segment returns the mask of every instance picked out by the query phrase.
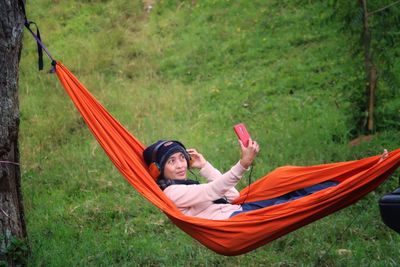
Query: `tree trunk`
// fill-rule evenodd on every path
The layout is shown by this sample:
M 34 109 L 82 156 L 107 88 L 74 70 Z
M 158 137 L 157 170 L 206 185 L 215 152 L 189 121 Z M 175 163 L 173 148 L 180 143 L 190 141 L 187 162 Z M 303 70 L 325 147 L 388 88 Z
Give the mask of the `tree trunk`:
M 22 202 L 19 161 L 18 139 L 19 123 L 18 86 L 18 81 L 19 63 L 22 46 L 22 36 L 24 24 L 24 15 L 18 0 L 0 0 L 0 113 L 0 190 L 0 266 L 5 263 L 11 266 L 20 265 L 24 265 L 23 259 L 16 257 L 21 251 L 21 240 L 26 240 L 26 230 Z
M 364 61 L 366 76 L 366 85 L 367 107 L 368 118 L 367 125 L 367 129 L 369 133 L 373 132 L 374 128 L 374 118 L 375 98 L 375 94 L 377 83 L 378 78 L 377 73 L 377 66 L 373 63 L 371 47 L 371 33 L 369 28 L 368 17 L 369 15 L 367 7 L 367 0 L 360 0 L 360 4 L 363 10 L 363 31 L 364 53 Z

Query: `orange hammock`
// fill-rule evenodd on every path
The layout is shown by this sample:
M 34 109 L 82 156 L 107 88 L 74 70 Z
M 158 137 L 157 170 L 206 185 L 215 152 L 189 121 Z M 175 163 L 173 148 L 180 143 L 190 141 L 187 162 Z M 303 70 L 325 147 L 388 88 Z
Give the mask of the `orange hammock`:
M 354 161 L 327 164 L 305 167 L 287 166 L 278 168 L 261 178 L 251 185 L 251 190 L 245 189 L 240 192 L 240 197 L 234 202 L 239 203 L 245 198 L 249 202 L 280 196 L 292 191 L 328 180 L 338 180 L 340 184 L 294 201 L 240 214 L 226 220 L 209 220 L 187 216 L 181 213 L 178 209 L 162 192 L 149 174 L 142 158 L 143 144 L 132 135 L 105 110 L 69 70 L 60 63 L 56 63 L 56 72 L 63 86 L 96 138 L 115 165 L 131 185 L 149 201 L 160 209 L 181 229 L 207 247 L 220 254 L 227 255 L 237 255 L 248 252 L 292 231 L 354 203 L 381 184 L 385 179 L 400 166 L 400 149 L 390 152 L 388 158 L 379 163 L 380 155 Z

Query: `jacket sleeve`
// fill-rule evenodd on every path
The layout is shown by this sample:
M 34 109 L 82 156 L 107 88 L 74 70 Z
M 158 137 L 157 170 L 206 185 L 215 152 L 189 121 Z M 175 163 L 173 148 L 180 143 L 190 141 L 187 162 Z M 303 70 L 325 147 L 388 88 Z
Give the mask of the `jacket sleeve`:
M 221 172 L 214 167 L 207 161 L 206 165 L 200 170 L 200 175 L 206 178 L 209 182 L 218 179 L 223 176 L 222 175 Z M 228 189 L 224 195 L 227 199 L 228 201 L 232 201 L 238 197 L 240 195 L 237 189 L 233 186 L 229 190 Z M 240 165 L 241 166 L 239 162 L 238 165 Z
M 208 182 L 210 182 L 219 178 L 222 176 L 221 172 L 214 167 L 207 161 L 205 165 L 201 170 L 200 168 L 200 175 L 206 178 Z
M 166 188 L 164 192 L 167 196 L 169 198 L 174 202 L 176 206 L 182 208 L 189 207 L 205 202 L 211 202 L 226 195 L 228 191 L 236 185 L 243 175 L 246 169 L 241 166 L 239 162 L 230 169 L 230 170 L 211 182 L 205 184 L 195 185 L 172 185 Z

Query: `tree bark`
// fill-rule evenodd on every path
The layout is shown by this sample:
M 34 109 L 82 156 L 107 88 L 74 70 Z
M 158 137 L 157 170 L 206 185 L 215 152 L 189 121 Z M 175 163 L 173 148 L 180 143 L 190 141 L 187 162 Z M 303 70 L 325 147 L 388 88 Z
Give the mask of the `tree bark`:
M 22 46 L 22 38 L 24 23 L 24 15 L 18 0 L 0 0 L 0 116 L 0 221 L 0 263 L 5 262 L 12 266 L 22 263 L 15 256 L 15 238 L 19 240 L 25 240 L 27 235 L 26 230 L 22 201 L 19 161 L 18 139 L 19 123 L 18 82 L 19 64 Z
M 375 94 L 378 78 L 376 65 L 373 63 L 371 47 L 371 32 L 369 26 L 368 19 L 369 15 L 367 7 L 367 0 L 360 0 L 360 4 L 363 10 L 363 31 L 364 53 L 364 61 L 366 76 L 366 86 L 367 106 L 367 110 L 368 116 L 367 121 L 367 129 L 369 133 L 373 132 L 374 128 L 374 120 L 375 98 Z

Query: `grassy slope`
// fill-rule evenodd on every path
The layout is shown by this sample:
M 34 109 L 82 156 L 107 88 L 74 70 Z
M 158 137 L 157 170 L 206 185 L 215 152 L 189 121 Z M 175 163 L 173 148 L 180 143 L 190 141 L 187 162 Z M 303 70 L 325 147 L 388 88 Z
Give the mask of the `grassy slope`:
M 350 57 L 348 37 L 338 33 L 339 23 L 328 19 L 330 10 L 324 4 L 296 1 L 202 1 L 197 4 L 190 2 L 159 1 L 149 15 L 143 14 L 141 1 L 90 1 L 86 2 L 38 0 L 28 5 L 29 17 L 40 24 L 45 42 L 56 58 L 66 64 L 117 118 L 145 143 L 164 138 L 175 138 L 200 149 L 215 166 L 225 170 L 238 159 L 238 151 L 231 125 L 241 121 L 246 123 L 251 133 L 261 144 L 263 149 L 257 160 L 254 177 L 258 177 L 278 166 L 289 164 L 306 165 L 352 159 L 379 153 L 383 147 L 390 149 L 397 147 L 396 132 L 382 132 L 372 142 L 355 148 L 347 146 L 352 106 L 348 101 L 349 93 L 361 78 L 354 72 L 361 60 Z M 32 40 L 26 36 L 21 67 L 21 160 L 23 164 L 23 181 L 28 227 L 32 249 L 31 265 L 59 266 L 78 265 L 106 266 L 157 265 L 210 265 L 223 264 L 231 266 L 280 265 L 311 265 L 333 244 L 323 263 L 327 265 L 393 265 L 400 260 L 398 253 L 398 236 L 388 230 L 379 219 L 377 200 L 381 194 L 397 185 L 394 178 L 358 204 L 279 239 L 249 254 L 230 258 L 217 255 L 201 246 L 176 228 L 155 208 L 149 204 L 124 181 L 95 142 L 53 76 L 39 73 L 34 69 L 35 48 Z M 338 249 L 350 249 L 351 255 L 339 255 Z M 356 214 L 360 214 L 347 231 L 343 232 Z

